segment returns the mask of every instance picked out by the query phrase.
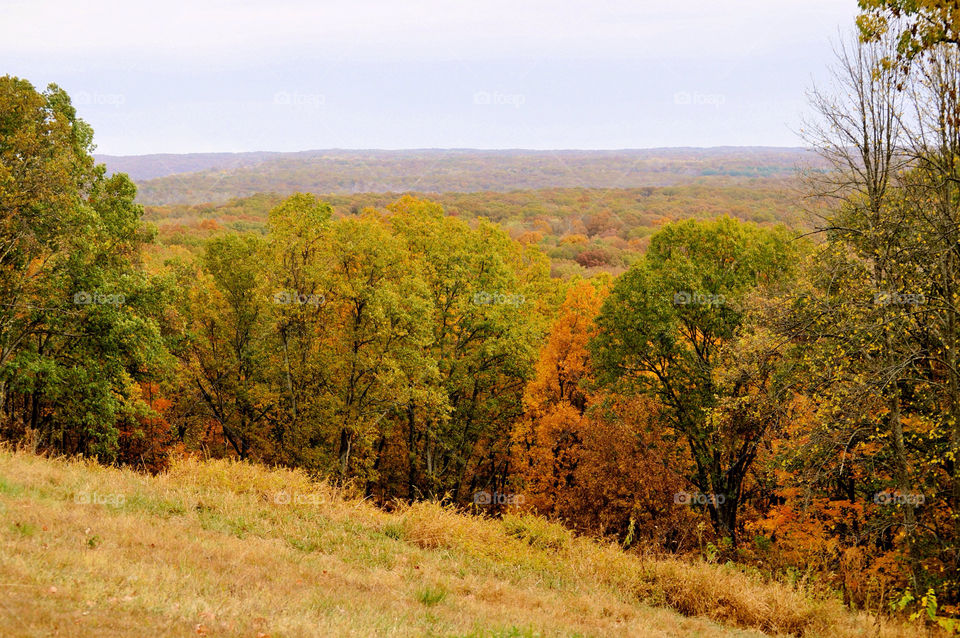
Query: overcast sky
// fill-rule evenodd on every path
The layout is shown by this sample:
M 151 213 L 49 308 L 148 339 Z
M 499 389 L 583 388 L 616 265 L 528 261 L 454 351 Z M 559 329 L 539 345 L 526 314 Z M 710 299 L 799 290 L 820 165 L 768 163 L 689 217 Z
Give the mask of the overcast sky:
M 98 152 L 113 154 L 342 148 L 642 148 L 668 146 L 801 145 L 794 132 L 806 107 L 804 92 L 831 61 L 831 41 L 854 25 L 856 0 L 337 0 L 231 0 L 152 1 L 0 0 L 0 72 L 23 77 L 40 87 L 54 81 L 72 94 L 81 116 L 95 127 Z

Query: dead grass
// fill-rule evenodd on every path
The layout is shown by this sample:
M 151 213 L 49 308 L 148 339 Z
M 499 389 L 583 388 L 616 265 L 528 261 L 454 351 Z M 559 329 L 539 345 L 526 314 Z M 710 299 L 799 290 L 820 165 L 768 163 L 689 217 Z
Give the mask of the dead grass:
M 7 636 L 395 636 L 756 636 L 766 634 L 816 636 L 920 636 L 920 630 L 848 612 L 838 602 L 818 600 L 788 585 L 762 582 L 734 568 L 640 557 L 573 535 L 561 527 L 532 516 L 507 516 L 501 522 L 463 515 L 433 503 L 420 503 L 390 514 L 309 480 L 304 474 L 225 461 L 178 461 L 166 475 L 150 477 L 75 460 L 49 460 L 0 448 L 0 635 Z

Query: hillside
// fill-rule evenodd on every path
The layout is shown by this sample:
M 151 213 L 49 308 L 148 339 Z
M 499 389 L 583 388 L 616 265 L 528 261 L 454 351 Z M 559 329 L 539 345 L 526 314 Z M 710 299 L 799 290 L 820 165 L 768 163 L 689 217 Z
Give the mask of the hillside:
M 135 182 L 182 173 L 196 172 L 214 169 L 221 170 L 255 165 L 270 159 L 281 157 L 284 153 L 268 152 L 243 152 L 241 153 L 192 153 L 174 154 L 164 153 L 124 156 L 99 154 L 95 155 L 98 162 L 105 163 L 110 173 L 122 172 L 128 174 Z
M 0 617 L 4 636 L 347 636 L 758 636 L 765 633 L 819 636 L 910 636 L 914 631 L 845 612 L 837 602 L 818 602 L 787 584 L 762 583 L 732 567 L 647 558 L 580 538 L 539 518 L 509 515 L 499 521 L 461 514 L 426 502 L 387 513 L 299 474 L 226 461 L 179 460 L 163 475 L 152 477 L 75 460 L 52 460 L 0 448 L 0 578 L 4 597 Z
M 285 194 L 300 192 L 345 194 L 418 191 L 423 192 L 464 192 L 559 188 L 631 188 L 675 185 L 706 178 L 722 184 L 757 177 L 792 177 L 801 166 L 820 166 L 814 154 L 801 148 L 727 147 L 702 149 L 686 148 L 603 151 L 453 150 L 358 151 L 354 150 L 307 151 L 296 153 L 260 153 L 133 156 L 96 156 L 112 172 L 127 172 L 138 184 L 138 200 L 145 204 L 191 204 L 223 201 L 262 192 Z

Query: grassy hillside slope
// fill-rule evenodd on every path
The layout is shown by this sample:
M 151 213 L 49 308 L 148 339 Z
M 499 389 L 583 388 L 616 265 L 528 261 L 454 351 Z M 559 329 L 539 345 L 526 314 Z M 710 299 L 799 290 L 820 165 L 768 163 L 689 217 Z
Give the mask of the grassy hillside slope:
M 460 514 L 427 502 L 387 513 L 363 501 L 346 498 L 328 485 L 313 483 L 303 474 L 229 462 L 178 461 L 163 475 L 151 477 L 74 460 L 52 460 L 0 449 L 0 636 L 187 636 L 749 636 L 790 633 L 815 636 L 913 636 L 912 631 L 847 612 L 835 601 L 817 601 L 787 585 L 760 582 L 730 567 L 645 558 L 584 539 L 537 518 L 517 515 L 495 520 Z

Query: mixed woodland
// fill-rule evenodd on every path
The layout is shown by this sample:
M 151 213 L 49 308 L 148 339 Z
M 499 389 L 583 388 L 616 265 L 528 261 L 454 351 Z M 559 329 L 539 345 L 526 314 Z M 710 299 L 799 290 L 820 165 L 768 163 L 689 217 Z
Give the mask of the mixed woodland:
M 814 115 L 803 132 L 825 166 L 790 176 L 728 177 L 641 188 L 547 188 L 520 191 L 321 195 L 264 187 L 265 192 L 218 202 L 142 206 L 129 176 L 108 171 L 92 157 L 93 134 L 62 89 L 0 77 L 0 435 L 35 452 L 84 456 L 159 473 L 175 455 L 234 458 L 266 465 L 302 468 L 389 508 L 400 501 L 435 500 L 490 516 L 524 509 L 638 551 L 702 556 L 830 592 L 854 607 L 906 615 L 953 631 L 960 608 L 960 224 L 960 13 L 943 1 L 864 1 L 858 37 L 839 45 L 833 86 L 810 92 Z

